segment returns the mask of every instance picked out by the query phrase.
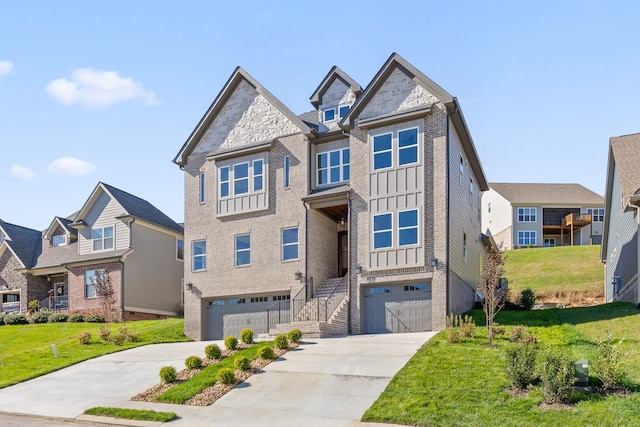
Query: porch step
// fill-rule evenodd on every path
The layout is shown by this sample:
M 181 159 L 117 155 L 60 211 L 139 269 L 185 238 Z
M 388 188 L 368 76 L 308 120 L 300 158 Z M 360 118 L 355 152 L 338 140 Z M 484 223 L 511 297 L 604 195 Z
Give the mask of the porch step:
M 339 277 L 337 278 L 332 278 L 326 279 L 314 293 L 314 298 L 326 298 L 330 296 L 334 291 L 338 293 L 342 292 L 346 292 L 347 280 L 345 277 Z

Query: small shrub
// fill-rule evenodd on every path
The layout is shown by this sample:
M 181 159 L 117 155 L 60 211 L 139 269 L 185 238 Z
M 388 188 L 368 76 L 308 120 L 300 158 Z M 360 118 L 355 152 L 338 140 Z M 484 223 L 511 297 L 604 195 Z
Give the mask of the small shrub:
M 286 335 L 284 334 L 278 334 L 274 340 L 274 346 L 278 349 L 287 349 L 289 345 L 288 339 Z
M 534 306 L 536 301 L 536 297 L 534 291 L 530 288 L 524 288 L 518 295 L 516 303 L 521 309 L 527 310 L 531 310 Z
M 6 325 L 5 324 L 4 319 L 5 315 L 4 313 L 0 313 L 0 326 Z
M 60 323 L 67 322 L 69 316 L 65 313 L 50 313 L 48 317 L 48 323 Z
M 257 355 L 260 359 L 267 360 L 272 360 L 276 357 L 275 356 L 274 350 L 270 347 L 265 345 L 257 350 Z
M 28 302 L 28 313 L 30 314 L 34 314 L 38 309 L 39 305 L 39 301 L 37 299 Z
M 79 313 L 74 313 L 69 316 L 67 321 L 69 322 L 76 323 L 83 322 L 85 321 L 85 317 L 83 314 Z
M 49 313 L 46 311 L 39 311 L 41 312 L 37 312 L 32 315 L 31 314 L 30 321 L 33 323 L 38 324 L 47 323 L 49 318 Z
M 246 328 L 241 331 L 240 336 L 240 341 L 245 344 L 252 344 L 254 335 L 253 331 L 249 328 Z
M 177 378 L 177 374 L 176 369 L 172 366 L 165 366 L 160 369 L 159 375 L 161 379 L 162 383 L 168 384 L 174 382 Z
M 89 332 L 85 332 L 81 334 L 78 339 L 80 344 L 82 344 L 86 345 L 90 344 L 91 336 L 91 335 Z
M 23 314 L 6 314 L 4 318 L 4 323 L 7 325 L 21 325 L 28 324 L 28 322 L 26 318 Z
M 126 326 L 124 326 L 120 329 L 119 333 L 122 337 L 123 342 L 138 342 L 139 340 L 139 334 L 138 332 L 134 330 L 134 331 L 129 330 Z
M 229 368 L 223 368 L 218 371 L 217 375 L 217 379 L 220 383 L 228 385 L 233 384 L 234 384 L 236 380 L 235 375 L 233 370 Z
M 103 325 L 100 329 L 98 333 L 101 340 L 102 339 L 104 341 L 109 341 L 110 339 L 111 334 L 111 330 L 109 326 L 107 325 Z
M 598 338 L 598 351 L 593 361 L 593 368 L 594 372 L 602 382 L 603 388 L 608 390 L 622 387 L 625 381 L 628 377 L 628 371 L 621 365 L 626 356 L 624 352 L 620 350 L 618 346 L 613 344 L 612 332 L 607 330 L 607 335 L 605 339 Z
M 248 370 L 250 366 L 250 361 L 247 357 L 243 356 L 238 356 L 234 361 L 234 365 L 235 369 L 239 370 L 244 371 Z
M 446 327 L 446 331 L 447 341 L 450 343 L 458 343 L 460 340 L 460 333 L 459 329 L 449 326 Z
M 298 329 L 292 329 L 287 335 L 288 338 L 290 342 L 294 343 L 298 343 L 301 341 L 302 337 L 302 332 Z
M 217 344 L 210 344 L 205 347 L 205 356 L 209 359 L 220 359 L 221 355 L 221 350 Z
M 109 341 L 116 345 L 120 346 L 123 345 L 126 340 L 126 336 L 122 334 L 117 334 L 115 335 L 111 335 Z
M 517 325 L 511 330 L 510 335 L 510 340 L 515 343 L 519 343 L 523 342 L 528 334 L 528 329 L 525 327 L 521 325 Z
M 86 322 L 95 323 L 105 323 L 105 320 L 103 316 L 99 314 L 91 314 L 85 317 Z
M 234 336 L 229 336 L 224 339 L 225 347 L 229 350 L 234 350 L 237 348 L 238 342 L 237 338 Z
M 461 322 L 459 327 L 461 336 L 467 338 L 472 338 L 474 337 L 476 325 L 472 317 L 468 315 L 465 315 Z
M 536 373 L 536 361 L 538 353 L 538 346 L 534 343 L 526 343 L 521 345 L 517 345 L 506 348 L 505 353 L 507 364 L 507 374 L 513 387 L 523 389 L 537 381 L 538 377 Z
M 542 384 L 542 390 L 546 403 L 552 403 L 565 402 L 569 401 L 573 388 L 576 379 L 574 375 L 574 361 L 565 353 L 558 350 L 554 350 L 550 347 L 543 352 L 540 364 L 540 377 Z
M 202 359 L 197 356 L 189 356 L 185 361 L 185 366 L 189 369 L 197 369 L 201 368 L 202 364 Z
M 493 327 L 493 331 L 494 335 L 499 336 L 504 336 L 506 333 L 506 329 L 504 326 L 494 323 Z

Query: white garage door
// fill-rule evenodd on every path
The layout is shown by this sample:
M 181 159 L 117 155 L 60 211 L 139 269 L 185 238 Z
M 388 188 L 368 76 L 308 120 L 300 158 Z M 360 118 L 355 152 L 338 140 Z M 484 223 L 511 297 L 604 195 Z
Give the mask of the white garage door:
M 365 288 L 364 307 L 365 316 L 364 327 L 364 333 L 388 333 L 428 331 L 432 329 L 431 283 L 414 283 L 404 285 L 380 286 Z
M 239 337 L 241 331 L 246 328 L 252 329 L 255 337 L 260 334 L 268 333 L 268 308 L 281 299 L 288 299 L 289 295 L 271 296 L 246 296 L 228 299 L 218 299 L 208 302 L 207 311 L 207 339 L 211 340 L 216 339 L 223 339 L 229 335 Z

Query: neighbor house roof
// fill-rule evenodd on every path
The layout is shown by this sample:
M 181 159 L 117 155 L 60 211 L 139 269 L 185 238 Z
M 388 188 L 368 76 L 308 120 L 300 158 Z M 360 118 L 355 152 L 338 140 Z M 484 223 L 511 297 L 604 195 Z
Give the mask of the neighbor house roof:
M 558 205 L 604 205 L 604 198 L 596 193 L 579 184 L 571 183 L 567 184 L 553 183 L 490 183 L 489 187 L 513 204 Z
M 78 241 L 71 244 L 60 246 L 43 251 L 39 256 L 33 268 L 36 270 L 70 265 L 87 262 L 94 262 L 109 259 L 119 259 L 133 250 L 129 248 L 124 249 L 104 252 L 89 253 L 81 255 L 78 252 Z
M 42 237 L 42 233 L 39 231 L 12 224 L 0 220 L 0 227 L 6 237 L 3 242 L 14 254 L 23 265 L 24 267 L 29 268 L 34 264 L 41 249 Z
M 633 134 L 610 138 L 610 144 L 619 178 L 622 192 L 624 200 L 628 200 L 632 196 L 637 195 L 640 191 L 640 169 L 638 166 L 640 163 L 640 134 Z

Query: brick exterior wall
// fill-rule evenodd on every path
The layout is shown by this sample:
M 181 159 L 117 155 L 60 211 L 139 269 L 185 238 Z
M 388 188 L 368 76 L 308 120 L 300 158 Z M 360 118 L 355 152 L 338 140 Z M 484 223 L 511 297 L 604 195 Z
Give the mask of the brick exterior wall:
M 122 305 L 122 291 L 121 280 L 122 274 L 120 262 L 110 262 L 112 263 L 93 264 L 88 266 L 74 267 L 70 267 L 68 275 L 69 311 L 85 313 L 96 312 L 103 314 L 102 302 L 100 298 L 85 298 L 85 271 L 103 269 L 109 271 L 109 277 L 115 293 L 115 301 L 112 306 L 115 320 L 120 320 L 123 316 Z

